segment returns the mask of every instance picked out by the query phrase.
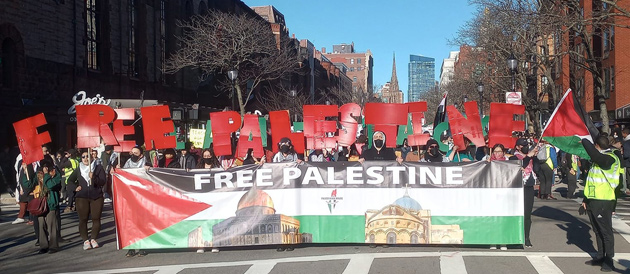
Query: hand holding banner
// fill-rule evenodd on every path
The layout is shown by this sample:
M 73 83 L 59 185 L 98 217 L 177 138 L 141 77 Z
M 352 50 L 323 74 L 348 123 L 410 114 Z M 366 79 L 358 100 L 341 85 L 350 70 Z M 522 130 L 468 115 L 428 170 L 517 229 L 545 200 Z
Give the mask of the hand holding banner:
M 42 126 L 47 124 L 44 114 L 40 112 L 40 114 L 24 119 L 14 123 L 13 124 L 16 134 L 19 149 L 23 159 L 23 163 L 28 164 L 42 160 L 44 157 L 41 146 L 52 141 L 49 132 L 38 133 L 37 127 Z

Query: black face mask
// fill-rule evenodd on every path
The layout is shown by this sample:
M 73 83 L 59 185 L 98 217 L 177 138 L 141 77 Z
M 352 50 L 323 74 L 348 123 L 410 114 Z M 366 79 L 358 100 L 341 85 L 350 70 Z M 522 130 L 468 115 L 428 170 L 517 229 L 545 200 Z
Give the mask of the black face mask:
M 137 162 L 139 160 L 140 156 L 134 155 L 133 156 L 132 154 L 131 159 L 133 162 Z
M 212 158 L 203 158 L 204 163 L 209 165 L 212 164 Z
M 290 147 L 285 145 L 283 145 L 282 147 L 281 145 L 280 151 L 283 153 L 289 153 L 290 151 Z
M 435 156 L 436 155 L 439 153 L 438 150 L 438 148 L 436 147 L 432 148 L 430 148 L 429 151 L 430 154 Z
M 528 146 L 524 146 L 521 148 L 521 152 L 524 154 L 528 154 L 529 152 L 529 148 Z
M 382 140 L 375 140 L 374 143 L 375 147 L 378 148 L 382 148 L 384 144 L 384 141 Z

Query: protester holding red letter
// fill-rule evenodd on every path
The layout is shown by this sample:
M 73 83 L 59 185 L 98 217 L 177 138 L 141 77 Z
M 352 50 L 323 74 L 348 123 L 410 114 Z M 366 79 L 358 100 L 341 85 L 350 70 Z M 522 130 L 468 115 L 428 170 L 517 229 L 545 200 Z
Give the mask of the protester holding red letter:
M 78 167 L 70 176 L 67 183 L 75 187 L 76 206 L 79 217 L 79 229 L 80 235 L 84 242 L 83 247 L 84 250 L 94 248 L 98 248 L 99 244 L 96 240 L 100 231 L 101 221 L 101 216 L 104 200 L 102 189 L 106 182 L 106 177 L 104 169 L 100 164 L 93 166 L 90 162 L 89 156 L 87 152 L 83 152 L 81 158 L 81 162 Z M 87 227 L 88 217 L 91 216 L 92 223 L 91 238 L 88 238 Z
M 42 166 L 42 172 L 39 172 L 37 176 L 43 186 L 39 195 L 47 196 L 47 202 L 49 210 L 47 214 L 38 217 L 38 222 L 40 250 L 39 253 L 54 253 L 58 251 L 59 245 L 59 228 L 57 215 L 59 210 L 59 192 L 61 188 L 61 177 L 52 164 L 53 163 L 47 163 Z

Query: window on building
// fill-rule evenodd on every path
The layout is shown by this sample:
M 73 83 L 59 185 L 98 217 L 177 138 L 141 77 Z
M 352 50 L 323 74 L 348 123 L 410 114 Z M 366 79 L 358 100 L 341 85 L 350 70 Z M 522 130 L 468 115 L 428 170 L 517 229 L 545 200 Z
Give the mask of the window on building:
M 357 60 L 357 64 L 361 64 L 361 59 L 359 58 L 355 59 Z
M 160 52 L 162 67 L 164 66 L 166 59 L 166 13 L 167 1 L 165 0 L 160 0 Z M 163 77 L 162 76 L 162 80 L 163 84 L 165 82 L 165 78 Z
M 350 67 L 350 72 L 354 72 L 354 67 Z
M 615 67 L 613 66 L 611 66 L 610 71 L 610 91 L 613 92 L 614 92 L 615 88 Z
M 129 0 L 128 3 L 128 63 L 128 75 L 131 77 L 137 77 L 136 60 L 135 36 L 136 17 L 135 0 Z
M 98 56 L 99 48 L 99 34 L 98 30 L 99 24 L 99 17 L 97 4 L 97 0 L 86 0 L 86 25 L 87 47 L 87 61 L 88 69 L 99 70 L 99 60 Z
M 350 60 L 350 64 L 354 64 L 354 60 L 352 57 Z
M 0 65 L 1 69 L 0 82 L 0 87 L 9 88 L 13 88 L 15 85 L 15 73 L 17 69 L 17 55 L 15 47 L 15 43 L 11 38 L 7 38 L 3 40 L 1 46 Z
M 353 82 L 357 82 L 357 78 L 355 75 L 353 78 Z

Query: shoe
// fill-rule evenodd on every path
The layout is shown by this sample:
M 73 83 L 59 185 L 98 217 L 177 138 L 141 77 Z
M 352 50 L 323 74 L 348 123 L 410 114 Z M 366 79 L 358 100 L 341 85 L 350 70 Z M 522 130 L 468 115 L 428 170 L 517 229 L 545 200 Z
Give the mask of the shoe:
M 212 248 L 211 252 L 214 253 L 219 253 L 219 249 L 217 248 Z
M 49 249 L 47 253 L 49 254 L 53 254 L 57 252 L 59 250 L 55 249 Z
M 609 263 L 608 262 L 604 262 L 601 266 L 600 271 L 605 272 L 612 272 L 614 268 L 613 266 L 609 265 Z
M 34 225 L 34 222 L 33 221 L 29 221 L 25 224 L 30 225 Z
M 294 247 L 288 247 L 287 246 L 286 251 L 293 251 L 294 249 Z
M 11 223 L 13 224 L 17 224 L 26 222 L 25 221 L 25 219 L 21 218 L 17 218 L 16 220 Z
M 525 242 L 525 248 L 531 248 L 534 246 L 530 243 L 532 242 L 528 239 L 526 239 Z
M 133 257 L 137 255 L 135 251 L 134 250 L 130 250 L 126 253 L 126 257 Z
M 99 244 L 93 239 L 90 241 L 92 248 L 99 248 Z
M 490 250 L 495 250 L 498 248 L 494 245 L 492 246 L 490 246 Z
M 137 257 L 143 257 L 149 254 L 145 251 L 143 250 L 141 250 L 137 253 Z
M 276 251 L 278 252 L 282 252 L 286 250 L 285 249 L 284 247 L 278 247 Z
M 109 198 L 105 198 L 104 201 L 106 203 L 111 203 L 112 201 L 113 200 Z
M 205 250 L 203 249 L 197 249 L 196 253 L 202 254 L 200 253 L 205 253 Z
M 599 258 L 601 259 L 595 259 L 589 260 L 585 262 L 586 265 L 597 266 L 601 266 L 603 263 L 604 262 L 604 258 Z
M 552 196 L 553 195 L 548 195 L 547 199 L 550 200 L 556 200 L 558 199 Z
M 85 240 L 87 241 L 84 241 L 83 248 L 83 250 L 87 250 L 92 248 L 91 244 L 89 240 Z
M 35 246 L 40 246 L 40 244 L 38 240 L 35 244 Z
M 504 251 L 508 250 L 507 249 L 507 246 L 501 246 L 500 249 Z
M 41 249 L 36 253 L 39 254 L 43 254 L 48 253 L 48 250 L 46 249 Z

